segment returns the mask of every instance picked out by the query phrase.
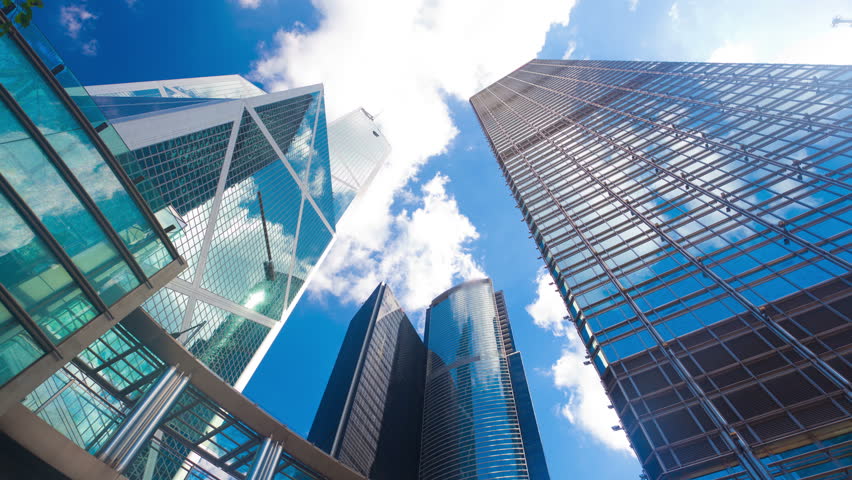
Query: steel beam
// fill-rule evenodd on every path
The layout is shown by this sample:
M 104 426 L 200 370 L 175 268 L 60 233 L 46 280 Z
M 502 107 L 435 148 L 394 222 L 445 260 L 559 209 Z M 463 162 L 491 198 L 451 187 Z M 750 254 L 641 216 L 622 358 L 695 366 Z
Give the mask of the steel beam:
M 192 385 L 237 419 L 262 436 L 269 437 L 282 444 L 286 453 L 299 461 L 306 469 L 328 479 L 339 480 L 365 480 L 362 476 L 296 434 L 260 408 L 210 370 L 171 336 L 140 307 L 125 318 L 121 323 L 128 331 L 143 343 L 155 354 L 170 365 L 179 365 L 181 370 L 192 375 Z

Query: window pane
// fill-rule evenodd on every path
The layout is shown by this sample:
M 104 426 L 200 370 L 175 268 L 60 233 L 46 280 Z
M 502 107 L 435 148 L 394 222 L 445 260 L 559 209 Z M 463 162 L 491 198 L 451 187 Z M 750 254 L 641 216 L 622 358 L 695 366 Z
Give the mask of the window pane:
M 4 306 L 0 303 L 0 332 L 2 332 L 2 340 L 0 340 L 0 385 L 4 384 L 10 379 L 42 356 L 43 352 L 34 340 Z
M 92 284 L 107 304 L 112 304 L 139 283 L 94 219 L 65 183 L 34 141 L 28 138 L 10 141 L 0 138 L 0 171 L 17 192 L 40 219 Z M 11 120 L 6 113 L 5 120 Z
M 0 196 L 0 269 L 3 273 L 2 282 L 35 322 L 56 342 L 60 341 L 95 317 L 97 313 L 67 272 L 12 207 L 5 197 Z

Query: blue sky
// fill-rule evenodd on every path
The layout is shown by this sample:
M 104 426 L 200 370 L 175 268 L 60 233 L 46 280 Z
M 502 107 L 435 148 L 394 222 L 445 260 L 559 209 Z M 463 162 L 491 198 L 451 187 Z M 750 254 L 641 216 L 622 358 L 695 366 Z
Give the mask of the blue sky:
M 437 0 L 317 0 L 313 3 L 293 0 L 88 0 L 47 0 L 34 17 L 84 85 L 238 73 L 248 76 L 269 91 L 320 82 L 325 83 L 329 120 L 361 105 L 377 116 L 394 149 L 391 159 L 357 209 L 341 222 L 339 237 L 308 294 L 304 296 L 246 390 L 247 395 L 296 431 L 306 436 L 350 317 L 381 279 L 389 283 L 417 327 L 430 298 L 460 280 L 485 274 L 492 276 L 496 288 L 504 290 L 518 347 L 523 354 L 552 478 L 636 479 L 640 471 L 622 436 L 609 428 L 616 423 L 591 367 L 582 366 L 583 354 L 563 320 L 561 302 L 541 272 L 541 263 L 466 99 L 473 93 L 532 58 L 623 59 L 852 63 L 850 27 L 829 28 L 833 15 L 852 17 L 849 1 L 773 1 L 525 0 L 521 2 Z

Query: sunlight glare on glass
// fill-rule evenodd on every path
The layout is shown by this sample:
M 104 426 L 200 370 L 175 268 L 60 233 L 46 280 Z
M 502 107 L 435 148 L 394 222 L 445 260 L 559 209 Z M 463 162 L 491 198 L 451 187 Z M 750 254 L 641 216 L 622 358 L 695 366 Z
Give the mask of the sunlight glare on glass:
M 245 305 L 246 307 L 251 309 L 255 307 L 264 301 L 265 297 L 265 291 L 261 290 L 250 295 Z

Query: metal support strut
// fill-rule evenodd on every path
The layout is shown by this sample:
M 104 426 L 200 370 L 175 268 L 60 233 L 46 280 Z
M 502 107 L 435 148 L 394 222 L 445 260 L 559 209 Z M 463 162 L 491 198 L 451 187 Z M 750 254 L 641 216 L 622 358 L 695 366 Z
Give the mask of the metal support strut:
M 116 433 L 102 450 L 98 456 L 103 462 L 113 467 L 118 471 L 123 471 L 129 464 L 141 447 L 154 431 L 174 403 L 189 381 L 190 375 L 178 371 L 176 367 L 171 366 L 138 402 Z
M 283 448 L 281 444 L 267 437 L 259 449 L 255 457 L 250 471 L 245 480 L 273 480 L 276 468 L 279 462 Z

